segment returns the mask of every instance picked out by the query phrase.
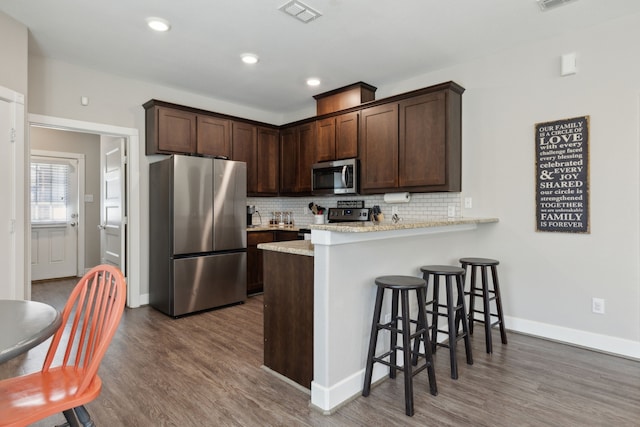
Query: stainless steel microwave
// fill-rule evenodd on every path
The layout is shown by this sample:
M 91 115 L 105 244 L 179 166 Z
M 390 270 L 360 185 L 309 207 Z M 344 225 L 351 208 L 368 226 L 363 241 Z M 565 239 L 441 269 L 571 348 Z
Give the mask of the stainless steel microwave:
M 346 194 L 357 194 L 359 190 L 359 171 L 357 159 L 347 159 L 328 162 L 318 163 L 314 164 L 312 168 L 312 194 L 317 195 Z

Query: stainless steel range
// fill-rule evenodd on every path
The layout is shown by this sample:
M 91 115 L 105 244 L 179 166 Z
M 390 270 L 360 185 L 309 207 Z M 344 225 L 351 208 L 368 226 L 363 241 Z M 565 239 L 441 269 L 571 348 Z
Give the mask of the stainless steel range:
M 328 222 L 331 223 L 347 222 L 370 221 L 371 219 L 371 208 L 328 208 Z

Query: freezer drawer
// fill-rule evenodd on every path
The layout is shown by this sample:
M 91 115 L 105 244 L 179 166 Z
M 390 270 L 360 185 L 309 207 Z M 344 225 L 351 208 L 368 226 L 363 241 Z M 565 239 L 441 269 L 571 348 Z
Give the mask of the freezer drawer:
M 172 316 L 178 316 L 198 311 L 246 301 L 246 252 L 230 253 L 179 259 L 173 261 L 173 305 Z

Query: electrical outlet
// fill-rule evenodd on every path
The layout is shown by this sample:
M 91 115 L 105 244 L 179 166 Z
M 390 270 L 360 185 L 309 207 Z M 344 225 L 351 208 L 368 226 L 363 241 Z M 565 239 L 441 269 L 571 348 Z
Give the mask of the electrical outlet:
M 398 213 L 398 207 L 396 206 L 392 206 L 392 215 L 397 215 Z
M 464 207 L 468 209 L 472 208 L 472 198 L 470 197 L 466 197 L 464 200 Z
M 304 213 L 306 215 L 311 213 L 310 209 L 306 206 L 304 206 L 303 214 Z
M 455 217 L 456 214 L 456 210 L 455 205 L 449 205 L 448 208 L 448 217 Z
M 605 300 L 601 298 L 592 298 L 592 312 L 598 314 L 605 314 Z

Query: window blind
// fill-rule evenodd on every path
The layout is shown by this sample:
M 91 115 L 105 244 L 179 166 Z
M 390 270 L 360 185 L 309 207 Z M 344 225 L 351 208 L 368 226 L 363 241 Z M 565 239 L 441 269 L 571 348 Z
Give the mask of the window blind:
M 69 182 L 70 166 L 63 164 L 36 162 L 32 162 L 30 171 L 31 177 L 31 222 L 39 224 L 67 222 L 67 207 L 69 196 Z

